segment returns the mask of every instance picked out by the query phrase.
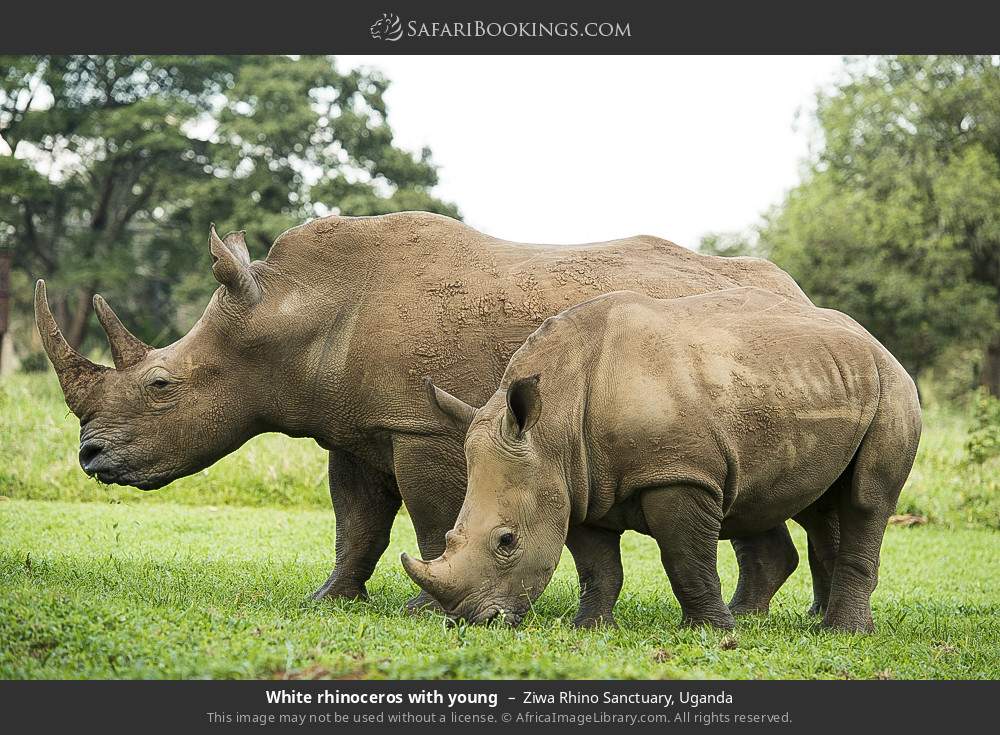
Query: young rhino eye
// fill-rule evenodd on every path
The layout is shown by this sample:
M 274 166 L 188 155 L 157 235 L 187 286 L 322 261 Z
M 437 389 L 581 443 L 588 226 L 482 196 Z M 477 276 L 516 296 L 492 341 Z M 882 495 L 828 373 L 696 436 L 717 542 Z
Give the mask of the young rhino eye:
M 506 532 L 499 537 L 498 543 L 501 549 L 508 549 L 514 546 L 516 539 L 515 535 L 510 532 Z

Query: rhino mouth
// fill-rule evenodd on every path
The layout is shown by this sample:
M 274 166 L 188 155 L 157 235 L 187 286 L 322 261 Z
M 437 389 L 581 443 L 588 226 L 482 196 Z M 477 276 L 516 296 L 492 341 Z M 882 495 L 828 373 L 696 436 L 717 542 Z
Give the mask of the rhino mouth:
M 499 605 L 491 605 L 470 618 L 470 622 L 474 624 L 486 624 L 496 621 L 505 623 L 511 627 L 515 627 L 519 626 L 525 617 L 525 613 L 518 613 Z
M 138 476 L 128 471 L 110 467 L 106 468 L 98 468 L 84 469 L 85 473 L 104 484 L 113 484 L 130 486 L 144 491 L 159 489 L 172 482 L 174 478 L 166 475 L 154 475 L 146 474 Z
M 478 606 L 474 606 L 467 610 L 462 610 L 463 605 L 461 603 L 448 612 L 448 616 L 454 621 L 463 620 L 471 624 L 487 624 L 494 621 L 500 622 L 516 628 L 526 616 L 527 610 L 517 610 L 513 606 L 495 602 L 488 602 Z
M 88 438 L 81 442 L 79 453 L 79 460 L 81 467 L 86 474 L 104 484 L 128 485 L 143 490 L 152 490 L 160 488 L 177 479 L 170 473 L 138 472 L 126 466 L 116 454 L 106 443 L 96 439 Z

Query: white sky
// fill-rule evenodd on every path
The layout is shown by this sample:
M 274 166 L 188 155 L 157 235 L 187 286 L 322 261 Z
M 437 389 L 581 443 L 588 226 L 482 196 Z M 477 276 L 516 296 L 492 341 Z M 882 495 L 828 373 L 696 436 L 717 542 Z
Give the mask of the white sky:
M 745 231 L 796 182 L 813 133 L 809 118 L 817 89 L 835 80 L 842 61 L 836 56 L 777 57 L 385 56 L 338 56 L 339 69 L 365 65 L 380 68 L 392 82 L 386 98 L 398 145 L 414 150 L 429 144 L 441 171 L 437 195 L 458 203 L 468 224 L 492 235 L 513 240 L 550 243 L 590 242 L 636 234 L 654 234 L 693 248 L 707 231 Z

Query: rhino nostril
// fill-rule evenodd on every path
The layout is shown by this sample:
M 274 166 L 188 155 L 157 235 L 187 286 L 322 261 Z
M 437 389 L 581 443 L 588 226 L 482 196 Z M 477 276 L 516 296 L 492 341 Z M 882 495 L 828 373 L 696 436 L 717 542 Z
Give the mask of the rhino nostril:
M 98 441 L 88 440 L 81 445 L 79 452 L 79 459 L 82 467 L 86 471 L 95 458 L 103 451 L 104 445 Z

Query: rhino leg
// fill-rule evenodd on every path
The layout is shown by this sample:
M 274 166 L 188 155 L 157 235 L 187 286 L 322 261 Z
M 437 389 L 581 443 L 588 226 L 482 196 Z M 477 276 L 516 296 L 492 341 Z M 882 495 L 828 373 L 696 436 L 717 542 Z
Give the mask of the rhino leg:
M 839 483 L 837 496 L 840 538 L 827 608 L 823 620 L 823 626 L 850 632 L 870 632 L 874 630 L 870 599 L 877 584 L 881 547 L 888 519 L 895 509 L 898 497 L 914 461 L 920 433 L 919 411 L 915 390 L 909 381 L 893 381 L 880 373 L 882 393 L 875 415 L 854 458 L 850 480 Z
M 682 623 L 691 626 L 705 624 L 724 629 L 732 629 L 735 624 L 733 616 L 723 600 L 717 568 L 717 550 L 722 518 L 721 499 L 714 497 L 703 489 L 673 486 L 648 490 L 642 493 L 641 505 L 649 533 L 657 542 L 660 548 L 662 562 L 682 612 Z
M 757 613 L 764 614 L 768 612 L 771 598 L 797 567 L 798 555 L 786 526 L 782 524 L 765 532 L 751 537 L 735 538 L 731 540 L 739 566 L 739 576 L 737 586 L 729 607 L 733 615 Z
M 623 572 L 620 549 L 621 532 L 584 525 L 575 525 L 570 527 L 567 537 L 566 544 L 572 554 L 578 572 L 580 584 L 580 601 L 579 610 L 574 620 L 574 625 L 585 628 L 616 624 L 612 613 L 623 584 Z
M 841 540 L 833 575 L 828 606 L 823 619 L 823 626 L 850 632 L 872 632 L 874 628 L 870 604 L 870 598 L 877 584 L 880 550 L 885 529 L 891 510 L 862 508 L 854 506 L 849 497 L 850 493 L 844 493 L 840 511 Z
M 401 494 L 413 524 L 421 557 L 428 560 L 437 558 L 445 551 L 445 534 L 453 528 L 464 499 L 466 484 L 464 447 L 461 441 L 438 437 L 405 436 L 394 440 L 394 467 Z M 407 611 L 414 612 L 424 609 L 442 610 L 440 604 L 424 590 L 406 603 Z
M 371 576 L 379 559 L 388 545 L 392 524 L 401 504 L 401 499 L 394 477 L 363 464 L 353 456 L 339 450 L 331 450 L 329 456 L 329 482 L 331 498 L 336 518 L 335 567 L 326 582 L 313 594 L 313 598 L 368 598 L 365 584 Z
M 830 592 L 839 543 L 839 521 L 836 507 L 827 501 L 827 495 L 798 514 L 794 518 L 808 533 L 808 555 L 813 587 L 813 602 L 808 612 L 813 615 L 822 615 L 828 606 Z

